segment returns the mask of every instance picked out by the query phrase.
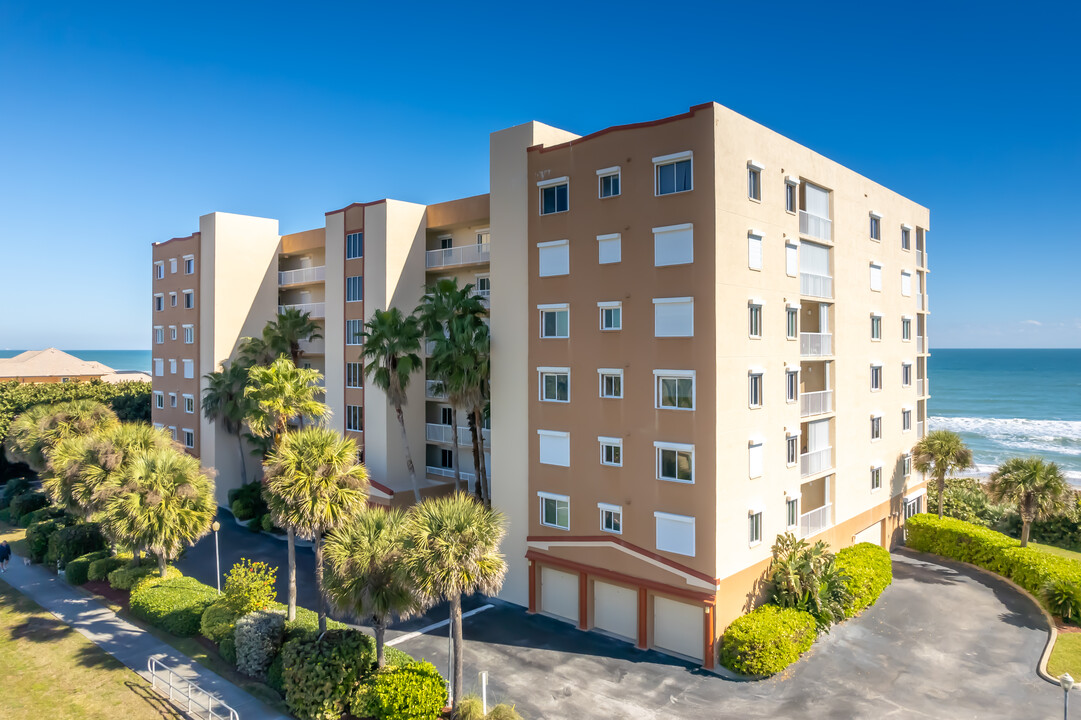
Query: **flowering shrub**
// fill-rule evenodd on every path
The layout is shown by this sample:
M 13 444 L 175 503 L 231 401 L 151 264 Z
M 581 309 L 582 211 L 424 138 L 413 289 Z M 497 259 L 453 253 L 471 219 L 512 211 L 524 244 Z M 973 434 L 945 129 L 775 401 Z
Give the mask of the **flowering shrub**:
M 225 604 L 231 608 L 237 617 L 267 609 L 276 599 L 275 585 L 277 568 L 260 561 L 254 562 L 243 558 L 239 563 L 235 564 L 227 575 L 223 592 Z

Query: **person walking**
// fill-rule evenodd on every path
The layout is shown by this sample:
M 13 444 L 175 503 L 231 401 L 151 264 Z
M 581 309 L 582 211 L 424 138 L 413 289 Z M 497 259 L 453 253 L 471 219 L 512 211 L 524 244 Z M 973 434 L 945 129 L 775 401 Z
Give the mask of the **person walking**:
M 5 540 L 0 541 L 0 572 L 6 572 L 8 563 L 12 553 L 9 543 Z

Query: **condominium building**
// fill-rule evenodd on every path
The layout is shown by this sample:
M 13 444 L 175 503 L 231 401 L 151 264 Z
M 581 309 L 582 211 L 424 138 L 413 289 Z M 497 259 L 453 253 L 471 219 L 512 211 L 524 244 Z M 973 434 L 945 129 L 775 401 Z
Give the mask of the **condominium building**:
M 242 336 L 255 335 L 280 307 L 297 306 L 324 320 L 324 338 L 305 346 L 302 361 L 324 372 L 333 426 L 357 439 L 373 481 L 373 503 L 408 504 L 413 498 L 395 413 L 362 375 L 360 327 L 376 308 L 414 309 L 426 284 L 451 275 L 490 301 L 492 338 L 491 427 L 482 428 L 494 505 L 508 516 L 506 599 L 573 624 L 713 666 L 716 641 L 727 624 L 759 602 L 773 538 L 786 531 L 839 548 L 859 541 L 895 544 L 906 516 L 921 509 L 924 479 L 913 472 L 908 452 L 924 431 L 927 399 L 927 209 L 715 103 L 676 116 L 580 136 L 534 122 L 491 134 L 490 194 L 426 206 L 387 199 L 327 212 L 322 228 L 280 237 L 274 221 L 215 213 L 201 219 L 199 234 L 155 246 L 156 328 L 189 322 L 169 302 L 169 293 L 191 289 L 197 297 L 195 380 L 234 354 Z M 455 485 L 454 445 L 458 439 L 462 480 L 475 479 L 468 431 L 430 381 L 416 377 L 405 410 L 407 435 L 425 495 L 449 492 Z M 190 447 L 219 472 L 220 493 L 240 481 L 237 440 L 202 419 Z M 167 394 L 188 392 L 184 375 L 164 371 L 185 349 L 166 340 L 154 381 L 166 398 L 154 421 L 183 429 L 183 415 L 172 414 Z M 202 261 L 198 284 L 169 273 L 169 260 L 214 253 L 219 262 Z

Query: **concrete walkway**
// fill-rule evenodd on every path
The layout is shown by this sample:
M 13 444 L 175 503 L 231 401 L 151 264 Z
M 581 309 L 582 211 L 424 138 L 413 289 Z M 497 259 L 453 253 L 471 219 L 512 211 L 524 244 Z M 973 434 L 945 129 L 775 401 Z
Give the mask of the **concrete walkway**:
M 153 657 L 171 668 L 183 679 L 190 681 L 235 709 L 242 720 L 289 720 L 285 716 L 271 709 L 232 683 L 198 664 L 147 632 L 120 618 L 110 609 L 38 566 L 25 566 L 17 555 L 0 578 L 75 629 L 111 655 L 149 681 L 147 659 Z

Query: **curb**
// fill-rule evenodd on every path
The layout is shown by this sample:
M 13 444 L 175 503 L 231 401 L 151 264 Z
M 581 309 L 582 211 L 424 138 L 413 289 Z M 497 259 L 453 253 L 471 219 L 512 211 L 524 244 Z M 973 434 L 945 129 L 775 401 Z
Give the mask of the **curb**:
M 259 533 L 252 533 L 261 535 L 286 543 L 287 539 L 287 535 L 279 535 L 260 530 Z M 314 542 L 294 537 L 294 545 L 298 548 L 310 548 L 314 547 Z M 250 528 L 250 524 L 255 518 L 243 522 L 230 513 L 234 523 L 239 527 L 243 528 L 251 532 Z
M 914 550 L 905 546 L 900 546 L 906 554 L 935 558 L 956 564 L 1002 581 L 1030 600 L 1040 611 L 1048 625 L 1048 639 L 1036 669 L 1038 676 L 1047 682 L 1061 688 L 1058 679 L 1050 675 L 1047 669 L 1048 660 L 1053 649 L 1059 633 L 1053 617 L 1037 598 L 1009 578 L 976 565 L 931 553 L 927 553 Z

